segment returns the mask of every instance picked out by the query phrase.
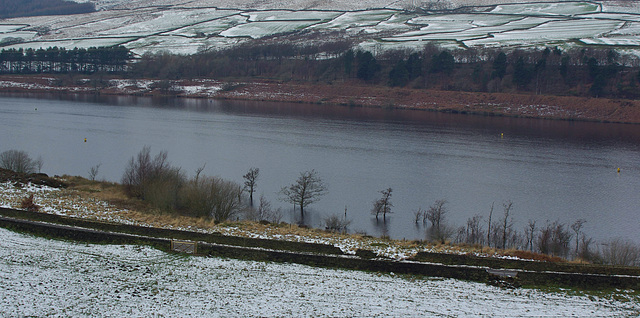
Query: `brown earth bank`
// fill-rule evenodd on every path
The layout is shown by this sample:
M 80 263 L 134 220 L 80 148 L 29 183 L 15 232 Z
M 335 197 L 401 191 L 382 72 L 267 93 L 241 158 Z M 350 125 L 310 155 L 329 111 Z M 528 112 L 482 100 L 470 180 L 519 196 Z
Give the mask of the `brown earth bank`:
M 28 174 L 20 173 L 9 170 L 0 167 L 0 183 L 9 181 L 18 185 L 23 184 L 27 184 L 29 183 L 40 186 L 46 186 L 54 188 L 64 188 L 68 185 L 58 179 L 49 177 L 49 176 L 43 173 L 38 173 Z
M 166 81 L 147 79 L 129 79 L 85 77 L 66 75 L 53 76 L 31 75 L 2 75 L 0 79 L 0 92 L 47 92 L 150 96 L 165 95 L 184 97 L 269 101 L 324 104 L 333 104 L 351 106 L 409 109 L 483 115 L 538 118 L 563 120 L 591 121 L 640 124 L 640 101 L 636 100 L 499 93 L 470 92 L 397 88 L 362 84 L 361 82 L 315 83 L 285 82 L 265 79 L 215 80 L 188 80 Z

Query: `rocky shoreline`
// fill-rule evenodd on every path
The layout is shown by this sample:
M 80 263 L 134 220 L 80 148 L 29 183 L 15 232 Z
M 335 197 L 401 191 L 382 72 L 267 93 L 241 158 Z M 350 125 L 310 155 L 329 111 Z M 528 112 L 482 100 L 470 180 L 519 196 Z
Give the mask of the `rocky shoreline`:
M 257 79 L 248 81 L 186 80 L 166 81 L 147 79 L 127 79 L 86 77 L 63 75 L 58 76 L 24 75 L 2 75 L 0 79 L 0 92 L 13 93 L 62 93 L 148 96 L 166 95 L 179 97 L 289 102 L 308 104 L 330 104 L 361 107 L 372 107 L 392 109 L 409 109 L 479 115 L 536 118 L 561 120 L 640 124 L 640 101 L 633 100 L 563 96 L 531 95 L 500 93 L 467 92 L 415 89 L 367 85 L 355 82 L 328 83 L 304 83 Z

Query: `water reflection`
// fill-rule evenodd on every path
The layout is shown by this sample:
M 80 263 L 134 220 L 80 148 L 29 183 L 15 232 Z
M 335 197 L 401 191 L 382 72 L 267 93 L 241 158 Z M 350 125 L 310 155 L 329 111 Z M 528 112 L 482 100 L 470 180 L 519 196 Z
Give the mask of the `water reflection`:
M 131 106 L 179 110 L 206 113 L 221 113 L 252 116 L 265 116 L 338 120 L 364 122 L 378 122 L 427 125 L 437 128 L 447 128 L 465 132 L 470 135 L 479 134 L 489 134 L 506 138 L 514 136 L 528 136 L 550 141 L 560 141 L 582 144 L 606 146 L 623 142 L 636 147 L 640 144 L 640 125 L 553 120 L 543 120 L 497 116 L 485 116 L 454 114 L 438 112 L 395 109 L 394 110 L 384 109 L 330 105 L 265 102 L 162 97 L 117 96 L 61 94 L 22 94 L 1 94 L 0 96 L 26 97 L 45 100 L 58 100 L 97 103 L 113 106 Z
M 375 230 L 374 235 L 378 237 L 390 237 L 390 232 L 391 220 L 389 219 L 385 219 L 379 218 L 381 219 L 372 219 L 372 223 Z

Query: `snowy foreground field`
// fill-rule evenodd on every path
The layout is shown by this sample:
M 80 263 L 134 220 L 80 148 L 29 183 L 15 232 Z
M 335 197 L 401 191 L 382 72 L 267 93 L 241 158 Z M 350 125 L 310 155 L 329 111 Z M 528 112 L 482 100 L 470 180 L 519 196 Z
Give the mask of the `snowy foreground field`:
M 0 229 L 0 317 L 36 316 L 147 317 L 205 317 L 209 316 L 312 317 L 417 317 L 478 317 L 637 317 L 640 312 L 640 301 L 620 294 L 615 297 L 609 294 L 597 296 L 565 291 L 553 292 L 525 289 L 502 289 L 483 284 L 447 279 L 412 277 L 319 268 L 290 264 L 281 264 L 202 257 L 192 257 L 169 254 L 147 247 L 111 245 L 92 245 L 39 238 Z

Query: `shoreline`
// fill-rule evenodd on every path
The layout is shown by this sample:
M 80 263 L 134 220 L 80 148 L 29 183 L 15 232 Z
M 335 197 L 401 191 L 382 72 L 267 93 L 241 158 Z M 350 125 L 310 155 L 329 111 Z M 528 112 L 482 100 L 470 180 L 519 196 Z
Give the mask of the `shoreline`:
M 282 102 L 306 104 L 326 104 L 356 107 L 364 107 L 429 111 L 489 116 L 611 123 L 640 124 L 640 101 L 636 100 L 559 96 L 431 90 L 365 85 L 355 82 L 331 83 L 303 83 L 261 79 L 230 81 L 222 81 L 205 79 L 168 81 L 147 79 L 96 78 L 84 76 L 67 74 L 54 76 L 32 75 L 0 75 L 0 93 L 46 93 L 148 96 L 170 96 L 184 98 L 194 98 Z

